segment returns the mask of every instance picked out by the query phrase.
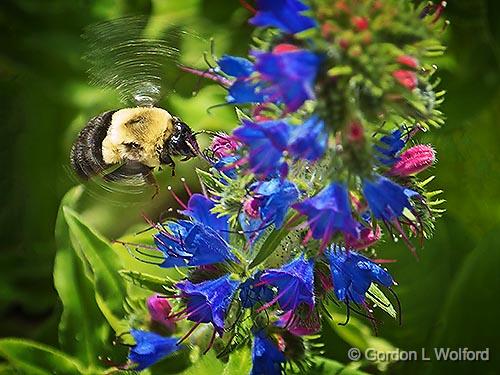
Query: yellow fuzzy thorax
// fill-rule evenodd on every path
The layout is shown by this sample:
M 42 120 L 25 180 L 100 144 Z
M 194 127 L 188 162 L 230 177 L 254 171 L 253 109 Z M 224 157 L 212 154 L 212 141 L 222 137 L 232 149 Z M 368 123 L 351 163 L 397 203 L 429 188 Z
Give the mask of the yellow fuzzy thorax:
M 102 152 L 104 161 L 108 164 L 114 164 L 129 160 L 139 162 L 150 167 L 156 167 L 160 165 L 159 155 L 163 147 L 164 142 L 171 134 L 173 130 L 172 117 L 166 110 L 154 107 L 138 107 L 134 108 L 125 108 L 117 111 L 113 114 L 110 127 L 108 128 L 107 135 L 103 141 L 102 146 Z M 139 146 L 131 150 L 130 144 L 134 144 Z

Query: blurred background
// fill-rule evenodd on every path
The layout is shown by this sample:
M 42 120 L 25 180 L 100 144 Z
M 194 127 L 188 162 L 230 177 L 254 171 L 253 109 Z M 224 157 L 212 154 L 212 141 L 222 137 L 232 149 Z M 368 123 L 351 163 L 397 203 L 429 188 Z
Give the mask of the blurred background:
M 55 251 L 54 224 L 60 199 L 76 182 L 68 171 L 68 156 L 72 141 L 89 118 L 107 110 L 121 106 L 115 94 L 89 85 L 82 56 L 85 45 L 80 36 L 84 27 L 95 22 L 131 14 L 159 16 L 163 23 L 152 27 L 162 31 L 166 24 L 179 25 L 206 38 L 200 47 L 187 41 L 184 56 L 186 62 L 203 66 L 202 52 L 209 50 L 208 38 L 214 37 L 216 54 L 245 54 L 251 31 L 246 22 L 249 15 L 237 0 L 46 0 L 2 0 L 0 6 L 0 158 L 1 162 L 0 321 L 0 337 L 13 336 L 24 337 L 55 345 L 57 341 L 57 325 L 61 310 L 53 284 L 52 271 Z M 437 176 L 432 186 L 443 189 L 447 213 L 439 220 L 435 237 L 419 252 L 420 262 L 401 244 L 386 243 L 380 253 L 385 258 L 400 259 L 389 268 L 399 284 L 397 291 L 403 307 L 403 323 L 401 327 L 388 319 L 379 328 L 379 335 L 397 347 L 410 350 L 439 347 L 482 349 L 490 348 L 490 362 L 402 362 L 389 366 L 389 373 L 422 374 L 467 373 L 495 374 L 500 371 L 499 309 L 500 273 L 500 161 L 498 152 L 500 132 L 500 2 L 493 0 L 449 0 L 445 15 L 452 22 L 445 35 L 449 48 L 447 56 L 438 62 L 443 87 L 448 93 L 443 108 L 448 120 L 446 126 L 422 137 L 437 148 L 439 162 L 432 172 Z M 155 218 L 174 204 L 165 192 L 167 183 L 180 190 L 180 177 L 185 177 L 196 190 L 194 167 L 203 163 L 191 161 L 180 165 L 174 180 L 168 171 L 162 174 L 160 182 L 163 192 L 159 199 L 151 200 L 152 191 L 136 194 L 107 194 L 96 185 L 84 196 L 80 212 L 109 239 L 116 238 L 141 221 L 141 211 Z M 195 129 L 229 130 L 236 125 L 236 117 L 230 107 L 215 108 L 207 115 L 207 108 L 224 102 L 224 91 L 215 85 L 199 84 L 195 78 L 181 76 L 175 83 L 175 94 L 167 96 L 159 105 L 180 116 Z M 346 363 L 349 340 L 325 325 L 326 355 Z

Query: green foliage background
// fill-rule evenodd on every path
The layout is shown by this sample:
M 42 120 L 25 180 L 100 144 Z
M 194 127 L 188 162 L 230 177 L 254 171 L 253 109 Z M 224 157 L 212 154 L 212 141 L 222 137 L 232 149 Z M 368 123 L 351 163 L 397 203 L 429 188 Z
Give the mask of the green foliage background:
M 83 27 L 94 22 L 133 13 L 159 15 L 171 23 L 180 24 L 201 34 L 215 37 L 217 53 L 245 54 L 251 29 L 245 24 L 248 14 L 236 0 L 47 0 L 2 0 L 0 7 L 0 61 L 1 177 L 0 335 L 22 337 L 57 346 L 57 327 L 62 311 L 52 275 L 56 250 L 54 228 L 59 203 L 64 193 L 76 183 L 67 172 L 68 155 L 72 140 L 88 118 L 119 105 L 116 96 L 88 85 L 82 55 L 84 47 L 80 37 Z M 444 187 L 447 212 L 437 225 L 436 236 L 420 251 L 418 263 L 401 244 L 387 243 L 383 257 L 400 259 L 390 267 L 399 285 L 397 291 L 403 306 L 403 327 L 385 318 L 378 334 L 397 347 L 409 350 L 438 347 L 479 349 L 490 348 L 490 362 L 404 362 L 391 365 L 388 373 L 422 374 L 467 373 L 495 374 L 500 370 L 500 345 L 497 334 L 500 284 L 500 198 L 499 120 L 500 116 L 500 4 L 494 0 L 450 0 L 445 12 L 452 25 L 445 34 L 450 51 L 439 64 L 444 88 L 449 92 L 443 108 L 448 118 L 446 126 L 428 137 L 438 151 L 439 162 L 433 172 L 437 175 L 436 184 Z M 154 217 L 172 205 L 167 194 L 151 202 L 149 191 L 142 196 L 111 203 L 109 197 L 85 195 L 78 209 L 84 219 L 109 238 L 116 238 L 141 221 L 142 210 Z M 207 116 L 206 107 L 223 102 L 224 92 L 214 86 L 203 86 L 197 96 L 190 95 L 197 81 L 183 78 L 176 87 L 178 91 L 160 104 L 182 117 L 195 129 L 232 129 L 236 119 L 230 108 L 217 109 Z M 369 347 L 377 339 L 354 324 L 345 328 L 325 326 L 326 356 L 346 363 L 349 346 Z M 178 174 L 194 182 L 193 170 L 198 161 L 191 161 L 179 167 Z M 179 179 L 170 180 L 168 172 L 163 174 L 161 184 L 179 188 Z

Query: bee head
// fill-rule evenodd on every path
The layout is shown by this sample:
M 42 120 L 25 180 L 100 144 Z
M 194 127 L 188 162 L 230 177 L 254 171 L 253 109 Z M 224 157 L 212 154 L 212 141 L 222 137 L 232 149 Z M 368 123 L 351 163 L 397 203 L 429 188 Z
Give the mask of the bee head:
M 200 152 L 199 147 L 194 134 L 187 124 L 174 117 L 173 122 L 174 130 L 172 134 L 165 142 L 161 159 L 165 162 L 169 160 L 169 156 L 184 156 L 188 158 L 199 156 Z

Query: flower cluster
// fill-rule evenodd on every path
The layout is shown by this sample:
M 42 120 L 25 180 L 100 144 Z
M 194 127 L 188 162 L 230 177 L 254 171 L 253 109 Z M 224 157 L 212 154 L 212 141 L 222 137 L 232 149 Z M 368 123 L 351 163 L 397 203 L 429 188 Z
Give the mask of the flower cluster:
M 400 238 L 415 255 L 415 242 L 431 236 L 435 219 L 440 213 L 433 198 L 437 192 L 428 192 L 425 187 L 432 178 L 420 179 L 419 174 L 433 165 L 436 159 L 433 146 L 415 143 L 416 135 L 444 123 L 439 109 L 442 93 L 435 90 L 433 58 L 444 49 L 437 41 L 444 25 L 441 19 L 442 6 L 392 0 L 365 1 L 333 0 L 256 0 L 254 5 L 246 4 L 254 12 L 249 22 L 257 28 L 254 44 L 246 57 L 224 55 L 217 61 L 218 67 L 208 73 L 191 68 L 190 72 L 214 79 L 227 90 L 227 103 L 238 105 L 239 122 L 232 134 L 215 135 L 208 151 L 213 163 L 208 171 L 197 171 L 205 194 L 192 194 L 180 213 L 184 218 L 155 224 L 153 251 L 159 267 L 187 269 L 185 277 L 167 286 L 163 295 L 147 301 L 151 319 L 172 333 L 183 332 L 176 348 L 185 342 L 213 350 L 221 359 L 244 345 L 251 348 L 253 364 L 251 374 L 280 374 L 286 366 L 304 366 L 314 354 L 307 341 L 321 330 L 321 323 L 333 300 L 345 306 L 347 318 L 352 308 L 370 319 L 373 305 L 392 303 L 383 293 L 396 285 L 388 270 L 378 264 L 379 241 L 386 235 L 390 239 Z M 131 331 L 136 341 L 129 358 L 141 370 L 173 351 L 168 337 L 152 336 L 146 348 L 147 334 Z

